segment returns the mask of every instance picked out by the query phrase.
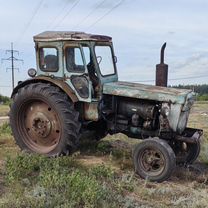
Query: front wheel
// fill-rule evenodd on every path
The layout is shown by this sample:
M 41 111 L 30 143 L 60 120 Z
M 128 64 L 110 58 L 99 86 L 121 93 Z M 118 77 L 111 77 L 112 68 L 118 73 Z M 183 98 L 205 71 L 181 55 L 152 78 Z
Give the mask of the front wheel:
M 191 164 L 197 159 L 200 153 L 200 149 L 201 149 L 199 140 L 195 143 L 177 142 L 174 144 L 173 148 L 175 152 L 176 158 L 177 165 L 178 164 L 183 164 L 181 165 Z
M 142 177 L 143 178 L 152 181 L 161 182 L 168 179 L 174 169 L 176 164 L 176 160 L 175 155 L 171 147 L 163 140 L 156 138 L 150 138 L 152 139 L 147 139 L 137 145 L 133 153 L 133 160 L 135 168 L 136 173 Z
M 10 115 L 10 121 L 13 134 L 16 142 L 22 150 L 25 150 L 30 152 L 34 152 L 51 156 L 65 155 L 70 153 L 75 150 L 75 149 L 78 144 L 80 125 L 78 118 L 78 112 L 75 111 L 73 104 L 66 95 L 60 89 L 49 84 L 43 83 L 32 83 L 27 85 L 22 88 L 20 88 L 13 98 L 13 102 L 11 106 Z

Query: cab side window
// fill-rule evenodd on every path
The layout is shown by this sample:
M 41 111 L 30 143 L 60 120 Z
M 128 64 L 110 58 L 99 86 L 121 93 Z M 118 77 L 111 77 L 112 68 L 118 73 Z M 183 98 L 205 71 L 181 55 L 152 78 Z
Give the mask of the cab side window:
M 65 49 L 66 63 L 66 67 L 68 71 L 73 72 L 83 72 L 85 71 L 84 64 L 80 48 L 76 47 L 68 47 Z
M 57 72 L 58 70 L 58 52 L 56 48 L 51 48 L 43 47 L 45 48 L 40 48 L 39 50 L 39 54 L 40 58 L 39 56 L 40 64 L 39 62 L 40 68 L 41 70 L 47 72 Z

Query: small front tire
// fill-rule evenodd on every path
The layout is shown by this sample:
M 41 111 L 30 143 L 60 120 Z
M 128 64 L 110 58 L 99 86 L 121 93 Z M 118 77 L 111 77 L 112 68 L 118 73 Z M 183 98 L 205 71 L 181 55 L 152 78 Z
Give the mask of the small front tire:
M 176 161 L 175 154 L 171 147 L 170 147 L 168 143 L 163 140 L 156 138 L 151 138 L 145 140 L 137 145 L 133 153 L 133 160 L 135 168 L 135 172 L 143 178 L 152 181 L 161 182 L 168 179 L 171 175 L 176 165 Z
M 192 143 L 178 142 L 175 144 L 173 149 L 175 150 L 176 159 L 176 163 L 182 165 L 192 164 L 198 157 L 200 153 L 201 147 L 200 148 L 200 143 L 198 140 L 196 143 Z

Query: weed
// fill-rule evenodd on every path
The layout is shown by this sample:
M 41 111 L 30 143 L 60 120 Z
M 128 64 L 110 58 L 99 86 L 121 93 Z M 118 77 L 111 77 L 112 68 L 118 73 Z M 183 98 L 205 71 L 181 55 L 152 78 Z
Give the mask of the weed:
M 102 141 L 98 143 L 97 147 L 97 151 L 98 151 L 105 155 L 105 154 L 109 154 L 111 151 L 112 146 L 111 145 L 109 141 Z
M 90 169 L 90 173 L 91 175 L 96 177 L 98 179 L 113 179 L 115 176 L 115 172 L 111 169 L 113 168 L 108 167 L 103 164 L 97 166 L 95 166 Z
M 2 123 L 4 124 L 0 126 L 0 135 L 11 135 L 12 134 L 10 125 L 8 124 L 10 123 L 5 122 L 7 123 Z
M 14 188 L 10 190 L 17 199 L 17 203 L 16 207 L 21 206 L 29 207 L 28 203 L 34 204 L 39 203 L 37 207 L 44 207 L 46 206 L 53 207 L 62 205 L 66 207 L 99 207 L 97 206 L 106 207 L 104 204 L 110 204 L 110 206 L 114 208 L 115 202 L 112 197 L 114 196 L 112 190 L 101 181 L 100 178 L 110 178 L 114 175 L 111 169 L 104 166 L 105 165 L 92 168 L 88 171 L 84 168 L 72 157 L 52 158 L 48 158 L 33 154 L 21 153 L 15 158 L 8 158 L 6 162 L 6 172 L 5 176 L 8 186 Z M 8 201 L 4 203 L 10 206 Z

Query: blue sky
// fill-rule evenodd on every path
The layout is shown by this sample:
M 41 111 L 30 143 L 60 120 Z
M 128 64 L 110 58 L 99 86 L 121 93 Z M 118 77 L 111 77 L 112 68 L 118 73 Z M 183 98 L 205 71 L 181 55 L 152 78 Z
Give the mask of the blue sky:
M 176 0 L 172 1 L 168 0 L 95 0 L 32 0 L 34 1 L 23 0 L 19 1 L 15 0 L 0 0 L 0 23 L 1 27 L 0 38 L 0 58 L 6 58 L 9 54 L 6 55 L 4 50 L 10 48 L 10 41 L 14 42 L 15 49 L 20 51 L 18 58 L 24 59 L 24 64 L 18 63 L 15 65 L 21 69 L 15 72 L 16 80 L 23 80 L 27 78 L 27 69 L 35 66 L 35 55 L 33 39 L 34 35 L 46 30 L 74 30 L 109 35 L 113 37 L 115 51 L 118 58 L 118 68 L 120 80 L 137 81 L 143 82 L 149 84 L 155 83 L 146 81 L 155 79 L 155 66 L 159 61 L 159 54 L 161 45 L 167 41 L 166 56 L 165 60 L 169 65 L 169 84 L 199 84 L 208 83 L 208 0 Z M 0 94 L 9 95 L 11 91 L 11 72 L 6 70 L 10 63 L 5 62 L 0 65 Z

